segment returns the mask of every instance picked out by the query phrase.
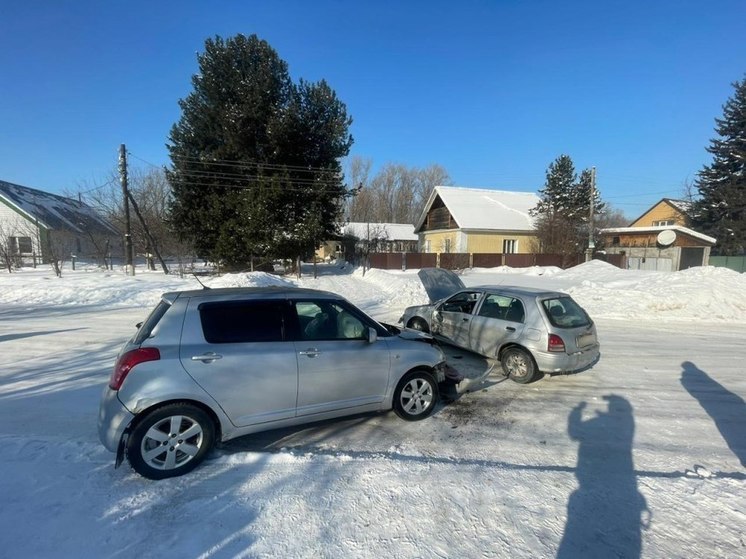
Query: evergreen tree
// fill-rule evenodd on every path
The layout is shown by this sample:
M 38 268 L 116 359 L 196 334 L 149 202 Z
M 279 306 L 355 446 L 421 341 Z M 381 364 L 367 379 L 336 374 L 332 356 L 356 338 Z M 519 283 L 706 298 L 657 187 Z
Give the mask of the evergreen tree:
M 256 36 L 238 35 L 225 40 L 219 37 L 206 40 L 204 52 L 198 55 L 199 73 L 192 78 L 193 91 L 179 103 L 183 113 L 171 131 L 169 148 L 172 164 L 167 176 L 174 192 L 171 213 L 172 225 L 180 236 L 193 242 L 200 254 L 233 267 L 243 267 L 257 255 L 289 257 L 308 252 L 333 231 L 345 194 L 339 159 L 346 156 L 352 143 L 348 130 L 351 121 L 344 106 L 325 82 L 294 84 L 289 77 L 287 65 L 270 45 Z
M 541 199 L 534 210 L 536 215 L 544 215 L 568 217 L 573 212 L 575 200 L 574 189 L 577 181 L 577 177 L 572 159 L 567 155 L 560 155 L 555 161 L 551 163 L 546 172 L 546 181 L 543 189 L 539 191 Z
M 589 235 L 589 224 L 592 183 L 592 175 L 589 169 L 583 170 L 578 178 L 571 158 L 567 155 L 561 155 L 547 168 L 545 187 L 539 191 L 540 201 L 530 214 L 535 217 L 536 229 L 541 251 L 547 253 L 564 254 L 568 255 L 580 253 L 586 248 Z M 598 190 L 593 190 L 594 214 L 601 214 L 606 206 L 601 200 Z
M 717 239 L 714 252 L 723 255 L 738 255 L 746 253 L 746 77 L 742 81 L 734 83 L 735 93 L 724 105 L 722 118 L 717 118 L 715 130 L 719 137 L 711 140 L 707 151 L 713 155 L 713 161 L 699 172 L 696 185 L 699 195 L 693 206 L 693 225 L 696 229 Z

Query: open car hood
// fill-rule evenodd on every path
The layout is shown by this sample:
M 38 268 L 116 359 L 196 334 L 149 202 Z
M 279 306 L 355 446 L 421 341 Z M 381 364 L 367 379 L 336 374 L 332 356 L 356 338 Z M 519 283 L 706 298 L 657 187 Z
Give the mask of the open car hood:
M 423 268 L 417 273 L 427 293 L 431 303 L 433 303 L 449 296 L 456 292 L 465 288 L 464 284 L 456 274 L 452 271 L 440 268 Z

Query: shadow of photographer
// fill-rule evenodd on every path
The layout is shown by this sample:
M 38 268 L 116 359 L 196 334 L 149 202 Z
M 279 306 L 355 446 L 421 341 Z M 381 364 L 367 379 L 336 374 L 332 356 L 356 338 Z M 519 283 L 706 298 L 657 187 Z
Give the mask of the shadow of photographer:
M 681 384 L 699 403 L 712 419 L 726 443 L 739 460 L 742 466 L 746 468 L 746 403 L 744 399 L 728 390 L 691 362 L 685 361 L 682 366 Z
M 583 401 L 571 411 L 568 420 L 568 431 L 571 438 L 579 442 L 576 475 L 579 485 L 568 501 L 566 526 L 557 555 L 557 559 L 613 557 L 639 558 L 641 554 L 641 529 L 649 524 L 650 516 L 645 500 L 638 490 L 632 455 L 632 446 L 635 428 L 632 407 L 625 398 L 615 395 L 603 396 L 608 406 L 608 411 L 597 411 L 595 416 L 583 420 L 583 412 L 587 404 Z

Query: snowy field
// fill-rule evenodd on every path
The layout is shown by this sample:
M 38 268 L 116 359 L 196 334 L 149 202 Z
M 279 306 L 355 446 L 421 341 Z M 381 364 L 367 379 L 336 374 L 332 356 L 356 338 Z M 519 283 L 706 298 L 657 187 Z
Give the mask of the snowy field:
M 392 413 L 368 415 L 241 438 L 216 451 L 200 468 L 183 477 L 153 483 L 133 473 L 126 464 L 115 471 L 112 455 L 99 444 L 96 431 L 98 401 L 119 348 L 164 291 L 199 287 L 195 280 L 150 272 L 127 278 L 119 271 L 66 270 L 60 280 L 45 268 L 0 276 L 0 558 L 216 557 L 591 558 L 744 557 L 746 543 L 746 276 L 722 268 L 698 268 L 676 273 L 630 272 L 595 261 L 566 271 L 550 268 L 472 270 L 462 274 L 463 283 L 531 285 L 569 292 L 598 323 L 602 359 L 593 369 L 576 375 L 547 377 L 524 387 L 492 374 L 469 392 L 439 406 L 433 416 L 422 422 L 402 422 Z M 260 273 L 233 275 L 207 280 L 214 286 L 263 285 L 284 282 L 338 292 L 381 321 L 396 322 L 405 306 L 427 301 L 415 274 L 319 267 L 320 278 L 284 279 Z M 480 358 L 450 348 L 451 363 L 473 377 L 491 365 Z

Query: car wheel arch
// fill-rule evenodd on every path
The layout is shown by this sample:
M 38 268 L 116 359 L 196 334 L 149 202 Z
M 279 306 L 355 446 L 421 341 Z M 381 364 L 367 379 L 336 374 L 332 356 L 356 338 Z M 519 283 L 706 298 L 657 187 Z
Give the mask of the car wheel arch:
M 440 399 L 440 392 L 435 371 L 432 367 L 420 365 L 414 367 L 406 372 L 399 380 L 396 384 L 392 392 L 391 408 L 400 418 L 411 421 L 416 421 L 427 418 L 432 414 Z M 403 410 L 402 401 L 397 401 L 397 397 L 400 393 L 400 389 L 416 376 L 426 377 L 426 381 L 429 385 L 429 391 L 432 398 L 427 410 L 420 414 L 411 415 Z
M 430 333 L 430 328 L 427 320 L 420 316 L 414 316 L 407 322 L 406 327 L 422 331 L 426 333 Z M 416 325 L 420 325 L 422 327 L 417 327 Z
M 123 439 L 131 433 L 134 428 L 152 412 L 160 408 L 175 404 L 191 405 L 200 409 L 206 413 L 212 421 L 215 432 L 215 439 L 216 443 L 222 442 L 222 425 L 218 416 L 214 410 L 203 402 L 197 400 L 180 398 L 161 401 L 136 411 L 135 416 L 125 430 L 122 436 Z
M 536 368 L 537 372 L 540 372 L 535 358 L 532 352 L 524 346 L 520 344 L 516 343 L 507 343 L 499 348 L 497 355 L 497 360 L 501 361 L 504 354 L 507 350 L 515 348 L 524 351 L 528 355 L 529 355 L 534 364 Z

